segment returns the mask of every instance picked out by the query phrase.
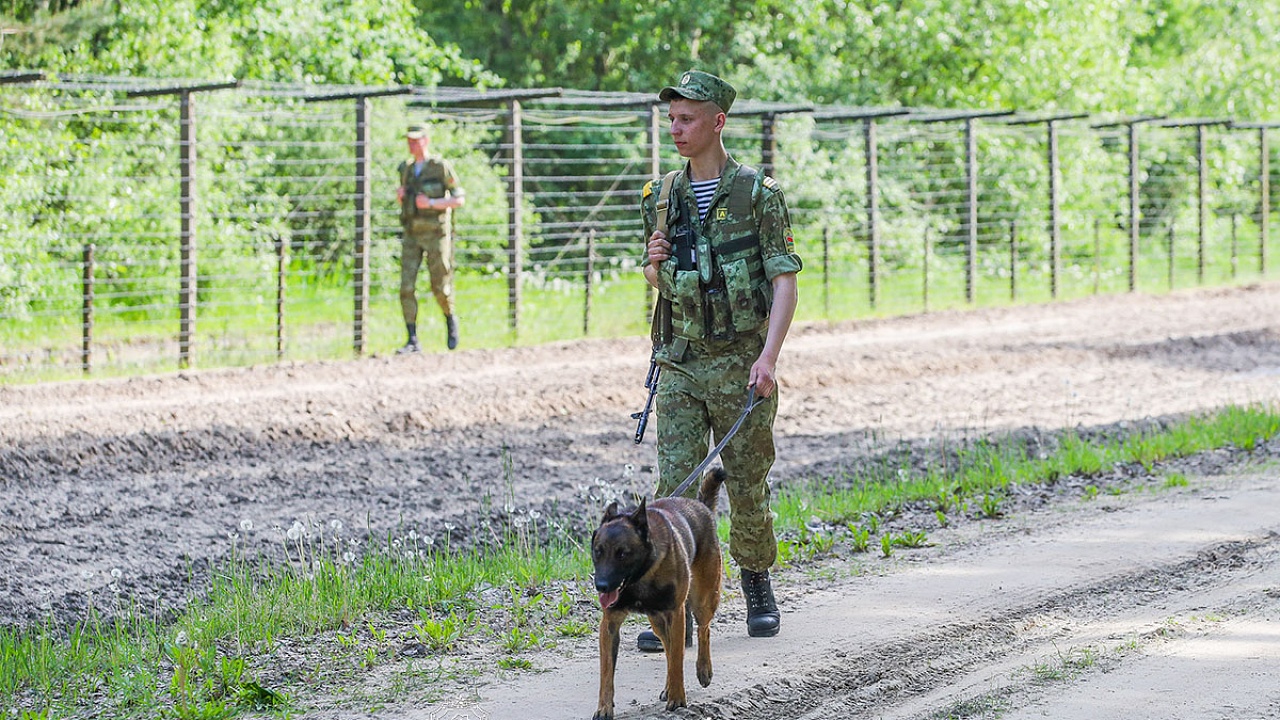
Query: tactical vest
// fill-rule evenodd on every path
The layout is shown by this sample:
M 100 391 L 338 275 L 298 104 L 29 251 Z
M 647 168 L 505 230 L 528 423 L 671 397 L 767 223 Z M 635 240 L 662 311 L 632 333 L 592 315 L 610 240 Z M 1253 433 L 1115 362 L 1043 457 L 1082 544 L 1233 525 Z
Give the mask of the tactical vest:
M 426 157 L 421 172 L 414 174 L 414 162 L 403 162 L 399 168 L 402 186 L 405 190 L 401 205 L 400 219 L 402 224 L 407 225 L 415 223 L 442 223 L 448 211 L 421 209 L 416 206 L 415 198 L 419 194 L 423 194 L 430 198 L 445 198 L 447 187 L 447 172 L 446 165 L 436 157 Z
M 689 191 L 680 203 L 662 195 L 678 192 L 673 172 L 664 178 L 656 208 L 660 225 L 665 218 L 669 228 L 667 238 L 674 241 L 673 257 L 660 268 L 660 289 L 671 302 L 671 329 L 677 341 L 727 341 L 745 333 L 759 332 L 767 322 L 772 302 L 772 286 L 764 270 L 756 208 L 763 176 L 752 167 L 740 165 L 726 196 L 714 201 L 703 221 L 697 221 L 695 200 Z M 691 243 L 696 252 L 696 268 L 689 269 L 677 259 L 687 250 L 681 243 Z M 680 204 L 688 218 L 670 216 L 672 212 L 680 213 Z M 688 237 L 679 228 L 687 223 Z

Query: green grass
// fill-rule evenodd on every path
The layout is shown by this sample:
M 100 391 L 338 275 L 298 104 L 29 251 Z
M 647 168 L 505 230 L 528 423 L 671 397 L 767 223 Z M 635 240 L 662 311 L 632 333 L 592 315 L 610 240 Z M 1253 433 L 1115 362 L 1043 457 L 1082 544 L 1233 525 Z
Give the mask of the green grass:
M 486 658 L 488 670 L 532 670 L 535 663 L 521 654 L 591 635 L 598 612 L 589 586 L 590 560 L 579 539 L 538 540 L 529 525 L 514 529 L 497 546 L 455 550 L 416 537 L 344 541 L 298 524 L 286 536 L 287 564 L 231 556 L 211 571 L 208 585 L 174 618 L 157 608 L 123 605 L 108 613 L 94 612 L 69 628 L 48 623 L 22 629 L 0 629 L 0 714 L 10 717 L 234 717 L 251 711 L 286 716 L 299 709 L 295 690 L 346 686 L 377 667 L 397 662 L 397 647 L 417 643 L 435 658 L 459 657 L 460 649 L 479 644 L 491 650 L 469 655 Z M 1013 484 L 1048 483 L 1068 475 L 1091 478 L 1119 463 L 1139 463 L 1152 468 L 1169 459 L 1228 445 L 1248 449 L 1280 432 L 1280 414 L 1270 409 L 1233 407 L 1123 437 L 1089 439 L 1068 432 L 1054 452 L 1032 458 L 1014 444 L 981 443 L 960 452 L 948 471 L 893 467 L 844 488 L 832 480 L 785 489 L 774 499 L 782 564 L 799 566 L 833 556 L 842 540 L 856 553 L 878 545 L 884 555 L 930 545 L 923 530 L 887 531 L 880 521 L 909 503 L 922 502 L 955 516 L 968 506 L 974 516 L 993 516 L 979 508 L 986 498 L 999 497 Z M 294 647 L 315 647 L 315 668 L 295 669 L 291 681 L 272 674 L 279 652 Z M 1186 485 L 1185 475 L 1168 473 L 1166 487 Z M 420 678 L 424 667 L 405 671 Z
M 814 518 L 834 528 L 864 528 L 874 535 L 875 529 L 866 527 L 909 503 L 929 503 L 944 513 L 967 504 L 980 516 L 994 518 L 1002 514 L 1002 494 L 1012 483 L 1031 484 L 1051 482 L 1066 476 L 1092 478 L 1119 463 L 1134 462 L 1151 471 L 1156 463 L 1210 449 L 1231 446 L 1252 450 L 1260 440 L 1274 436 L 1280 429 L 1280 415 L 1263 408 L 1230 407 L 1211 414 L 1192 417 L 1162 429 L 1139 432 L 1120 438 L 1089 440 L 1069 431 L 1060 441 L 1058 449 L 1045 457 L 1031 456 L 1020 445 L 983 442 L 958 452 L 953 466 L 932 468 L 920 474 L 901 467 L 882 466 L 854 482 L 831 479 L 782 489 L 773 500 L 779 532 L 804 539 Z M 865 548 L 867 538 L 856 542 Z
M 195 367 L 232 367 L 277 362 L 353 358 L 354 354 L 354 298 L 348 274 L 317 274 L 299 264 L 293 268 L 285 295 L 283 354 L 277 355 L 275 276 L 252 264 L 227 269 L 220 285 L 201 287 L 194 343 Z M 887 266 L 881 269 L 877 303 L 872 307 L 865 258 L 854 256 L 834 258 L 824 276 L 820 247 L 801 247 L 807 266 L 799 278 L 802 301 L 797 310 L 798 322 L 840 321 L 868 317 L 887 317 L 930 310 L 1053 302 L 1048 274 L 1040 261 L 1019 270 L 1016 297 L 1012 296 L 1004 249 L 982 247 L 972 304 L 968 299 L 963 251 L 950 247 L 931 257 L 927 295 L 922 266 Z M 507 280 L 501 275 L 466 269 L 455 277 L 455 297 L 463 348 L 494 348 L 591 338 L 627 337 L 647 334 L 649 293 L 638 272 L 623 272 L 593 286 L 588 313 L 585 283 L 575 278 L 542 278 L 530 273 L 522 285 L 518 316 L 513 320 Z M 0 347 L 17 360 L 0 369 L 0 383 L 82 378 L 79 284 L 71 273 L 56 294 L 21 316 L 0 318 Z M 104 377 L 178 370 L 176 290 L 170 289 L 144 306 L 111 306 L 101 299 L 95 311 L 92 375 Z M 1120 239 L 1109 237 L 1104 245 L 1104 262 L 1097 276 L 1090 257 L 1065 261 L 1059 284 L 1058 300 L 1128 291 L 1127 257 Z M 375 269 L 364 330 L 365 354 L 386 354 L 404 343 L 404 330 L 393 269 Z M 427 351 L 444 351 L 444 322 L 424 280 L 419 285 L 419 333 Z M 1139 257 L 1138 290 L 1149 292 L 1169 291 L 1167 257 L 1148 248 Z M 1220 286 L 1259 279 L 1257 269 L 1245 263 L 1238 277 L 1232 277 L 1219 247 L 1209 259 L 1203 284 Z M 1176 262 L 1174 288 L 1199 285 L 1194 257 L 1183 252 Z

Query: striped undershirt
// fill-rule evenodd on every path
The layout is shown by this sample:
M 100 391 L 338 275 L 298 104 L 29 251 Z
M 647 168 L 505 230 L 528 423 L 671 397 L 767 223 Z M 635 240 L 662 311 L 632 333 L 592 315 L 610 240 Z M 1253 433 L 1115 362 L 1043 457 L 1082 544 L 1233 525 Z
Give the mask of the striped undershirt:
M 700 222 L 704 219 L 719 182 L 720 178 L 717 177 L 710 180 L 702 181 L 691 181 L 690 184 L 695 195 L 698 208 L 698 214 Z

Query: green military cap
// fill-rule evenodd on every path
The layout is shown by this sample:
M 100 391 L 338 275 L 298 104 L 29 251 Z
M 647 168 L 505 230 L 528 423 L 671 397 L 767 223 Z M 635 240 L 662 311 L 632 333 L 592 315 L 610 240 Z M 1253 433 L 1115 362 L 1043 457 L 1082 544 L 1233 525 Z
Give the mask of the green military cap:
M 683 74 L 677 85 L 664 87 L 659 94 L 659 100 L 666 102 L 677 96 L 693 100 L 714 102 L 724 112 L 728 112 L 736 96 L 736 90 L 729 84 L 717 76 L 697 70 L 691 70 Z
M 423 125 L 415 124 L 408 126 L 407 130 L 406 137 L 410 139 L 418 139 L 428 137 L 429 133 L 427 128 Z

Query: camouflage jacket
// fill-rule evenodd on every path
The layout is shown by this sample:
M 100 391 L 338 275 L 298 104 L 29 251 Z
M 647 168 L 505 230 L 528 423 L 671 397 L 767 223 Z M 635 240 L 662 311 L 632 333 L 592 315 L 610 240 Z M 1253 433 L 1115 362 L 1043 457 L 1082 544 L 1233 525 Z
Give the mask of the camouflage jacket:
M 418 194 L 424 194 L 430 198 L 441 198 L 447 195 L 460 196 L 464 192 L 450 162 L 438 156 L 428 155 L 420 171 L 414 174 L 414 161 L 402 162 L 397 169 L 404 191 L 400 214 L 401 223 L 405 225 L 420 222 L 431 222 L 442 223 L 448 219 L 449 210 L 430 210 L 417 208 L 415 199 Z
M 780 274 L 799 272 L 802 268 L 801 258 L 795 253 L 789 215 L 783 192 L 777 181 L 729 158 L 703 221 L 698 221 L 696 199 L 688 180 L 688 166 L 677 175 L 671 194 L 667 235 L 674 245 L 673 258 L 659 266 L 658 284 L 661 295 L 672 302 L 672 329 L 676 337 L 695 343 L 733 340 L 737 335 L 762 331 L 767 322 L 772 303 L 772 280 Z M 661 180 L 652 181 L 643 187 L 641 208 L 646 242 L 657 226 L 657 204 Z

